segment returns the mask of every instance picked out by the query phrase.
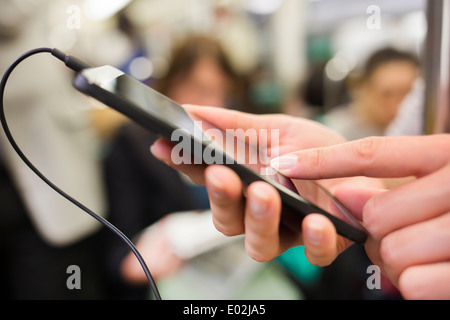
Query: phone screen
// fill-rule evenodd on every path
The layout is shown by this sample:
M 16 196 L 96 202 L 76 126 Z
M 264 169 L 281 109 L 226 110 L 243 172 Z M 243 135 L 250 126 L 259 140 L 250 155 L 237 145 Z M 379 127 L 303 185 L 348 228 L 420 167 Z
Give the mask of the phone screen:
M 269 164 L 270 160 L 279 154 L 273 154 L 267 144 L 262 146 L 257 139 L 251 139 L 248 134 L 237 131 L 232 132 L 224 128 L 218 128 L 210 123 L 187 113 L 185 109 L 175 102 L 140 82 L 126 75 L 121 71 L 109 66 L 105 66 L 97 68 L 83 70 L 81 79 L 76 78 L 74 82 L 75 87 L 123 113 L 152 131 L 169 139 L 175 144 L 173 157 L 180 157 L 174 161 L 192 161 L 196 163 L 238 165 L 251 170 L 262 180 L 267 181 L 289 196 L 305 204 L 312 204 L 357 229 L 364 232 L 364 228 L 340 202 L 330 194 L 320 181 L 304 180 L 291 180 L 272 169 Z M 164 130 L 152 128 L 158 122 L 165 128 Z M 192 140 L 200 142 L 196 146 L 188 145 Z M 143 120 L 147 118 L 152 119 L 152 126 Z
M 181 106 L 170 99 L 154 90 L 152 90 L 146 85 L 128 76 L 119 70 L 109 66 L 103 66 L 96 68 L 88 69 L 82 72 L 88 79 L 100 87 L 127 101 L 131 101 L 134 107 L 138 108 L 147 113 L 153 118 L 165 123 L 172 128 L 182 128 L 188 131 L 198 139 L 202 139 L 201 130 L 195 130 L 195 124 L 184 109 Z

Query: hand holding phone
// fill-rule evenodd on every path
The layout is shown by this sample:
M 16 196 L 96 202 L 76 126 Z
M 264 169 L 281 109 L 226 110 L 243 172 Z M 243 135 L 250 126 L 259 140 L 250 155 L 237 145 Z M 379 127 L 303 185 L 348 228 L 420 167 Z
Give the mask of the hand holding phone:
M 209 129 L 216 133 L 225 132 L 222 137 L 229 137 L 227 130 L 233 128 L 222 121 L 222 128 L 218 127 L 214 121 L 205 120 L 221 119 L 220 112 L 228 111 L 211 108 L 207 111 L 215 114 L 207 119 L 196 118 L 194 113 L 189 114 L 185 109 L 163 95 L 112 67 L 104 66 L 103 67 L 86 69 L 77 74 L 73 84 L 77 89 L 117 110 L 148 129 L 176 145 L 189 142 L 189 147 L 183 149 L 182 156 L 196 164 L 209 165 L 217 162 L 233 170 L 246 186 L 259 180 L 270 184 L 277 190 L 282 202 L 281 224 L 297 231 L 301 229 L 302 219 L 310 213 L 319 213 L 330 219 L 339 234 L 355 242 L 364 243 L 367 236 L 360 223 L 347 212 L 343 213 L 346 209 L 323 188 L 312 181 L 291 181 L 269 169 L 268 161 L 272 155 L 268 152 L 268 159 L 262 157 L 255 163 L 247 163 L 246 159 L 250 158 L 252 149 L 261 152 L 259 142 L 246 141 L 245 130 L 243 142 L 239 133 L 231 135 L 233 140 L 242 142 L 245 147 L 244 160 L 236 158 L 237 152 L 226 147 L 227 138 L 221 140 L 204 133 Z M 281 130 L 283 143 L 277 146 L 279 155 L 303 148 L 309 148 L 324 144 L 330 138 L 323 135 L 327 130 L 317 124 L 302 119 L 292 120 L 291 126 L 298 126 L 296 135 L 290 137 L 285 135 L 286 129 L 279 126 L 280 122 L 270 128 Z M 226 121 L 237 118 L 237 127 L 243 129 L 250 128 L 255 116 L 242 113 L 236 113 Z M 210 155 L 216 162 L 205 161 L 205 154 Z M 174 131 L 178 140 L 173 140 Z M 265 144 L 270 149 L 275 145 Z M 313 203 L 320 198 L 322 203 Z
M 160 139 L 151 148 L 154 155 L 174 168 L 187 174 L 198 183 L 206 185 L 210 198 L 214 221 L 217 229 L 229 236 L 245 233 L 246 247 L 250 256 L 256 260 L 261 261 L 271 260 L 293 246 L 304 245 L 307 256 L 311 263 L 321 266 L 327 265 L 333 261 L 337 255 L 347 248 L 352 242 L 346 238 L 337 236 L 335 228 L 329 219 L 320 214 L 308 214 L 302 220 L 298 218 L 298 213 L 288 214 L 284 209 L 280 217 L 280 208 L 281 198 L 276 189 L 264 182 L 253 183 L 248 187 L 242 184 L 240 177 L 232 170 L 222 165 L 205 166 L 199 165 L 176 165 L 172 163 L 171 154 L 173 146 L 170 142 L 164 139 Z M 227 119 L 236 119 L 236 114 L 251 126 L 269 127 L 273 125 L 281 128 L 284 136 L 291 138 L 292 146 L 296 150 L 303 148 L 310 148 L 314 145 L 320 145 L 329 130 L 322 131 L 322 126 L 317 126 L 314 122 L 298 119 L 273 116 L 256 116 L 233 111 L 206 107 L 184 106 L 188 113 L 201 115 L 208 120 L 226 123 Z M 337 179 L 320 181 L 322 185 L 332 192 L 337 192 L 342 200 L 357 214 L 361 214 L 358 202 L 353 199 L 359 199 L 362 194 L 359 189 L 363 190 L 368 187 L 373 188 L 380 188 L 379 184 L 375 185 L 375 181 L 360 177 L 356 179 Z M 285 139 L 281 139 L 283 149 L 290 147 L 290 142 Z M 286 127 L 286 120 L 295 119 L 295 126 Z M 319 236 L 320 242 L 310 245 L 312 236 Z M 311 136 L 300 139 L 298 132 L 308 132 Z M 311 192 L 318 187 L 310 181 Z M 316 193 L 326 201 L 325 192 Z M 333 205 L 330 214 L 341 214 L 333 210 Z M 244 192 L 245 198 L 241 197 Z M 221 182 L 216 186 L 217 181 Z

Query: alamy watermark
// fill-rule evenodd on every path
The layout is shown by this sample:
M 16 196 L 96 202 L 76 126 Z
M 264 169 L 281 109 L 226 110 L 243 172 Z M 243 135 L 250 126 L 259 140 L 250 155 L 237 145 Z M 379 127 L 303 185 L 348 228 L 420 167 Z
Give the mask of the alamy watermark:
M 371 275 L 366 279 L 366 285 L 369 290 L 373 290 L 376 289 L 380 290 L 381 288 L 381 271 L 379 266 L 375 265 L 371 265 L 367 267 L 366 273 Z
M 366 13 L 370 15 L 369 16 L 366 21 L 366 25 L 369 30 L 380 30 L 381 28 L 381 10 L 380 6 L 376 5 L 369 5 L 367 8 Z
M 66 272 L 69 275 L 66 281 L 66 285 L 69 290 L 80 290 L 81 288 L 81 270 L 79 266 L 77 265 L 71 265 L 67 267 Z
M 260 168 L 260 174 L 267 174 L 267 169 L 271 159 L 279 156 L 279 142 L 280 136 L 279 129 L 229 129 L 223 130 L 215 128 L 210 128 L 204 129 L 202 121 L 195 121 L 195 124 L 191 130 L 181 129 L 174 130 L 171 136 L 171 141 L 176 143 L 171 152 L 171 159 L 173 163 L 178 165 L 183 164 L 231 164 L 236 163 L 242 165 L 248 165 Z M 191 135 L 198 141 L 203 141 L 203 148 L 201 143 L 193 143 L 191 139 Z M 223 153 L 218 151 L 223 151 L 228 156 L 223 158 Z
M 81 28 L 81 22 L 82 12 L 80 7 L 76 5 L 71 5 L 67 7 L 66 12 L 67 15 L 66 24 L 67 29 L 72 30 L 80 30 Z

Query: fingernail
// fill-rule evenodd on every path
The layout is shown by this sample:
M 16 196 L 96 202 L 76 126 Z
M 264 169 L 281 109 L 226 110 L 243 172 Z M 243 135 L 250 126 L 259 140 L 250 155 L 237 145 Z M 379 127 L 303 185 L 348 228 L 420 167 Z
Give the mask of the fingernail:
M 225 194 L 224 189 L 224 185 L 222 181 L 218 178 L 212 174 L 209 174 L 208 176 L 209 190 L 214 198 L 223 198 Z
M 322 243 L 323 239 L 323 228 L 321 225 L 314 223 L 309 223 L 307 227 L 304 232 L 304 236 L 306 241 L 311 244 L 318 245 Z
M 297 163 L 298 159 L 299 158 L 295 155 L 285 155 L 287 156 L 283 156 L 276 158 L 272 159 L 270 162 L 270 166 L 277 171 L 281 173 L 288 173 L 289 169 L 293 168 L 296 163 Z
M 267 210 L 269 198 L 268 197 L 260 188 L 253 188 L 252 193 L 253 193 L 253 197 L 249 198 L 249 202 L 248 204 L 251 212 L 254 216 L 259 217 L 263 216 Z

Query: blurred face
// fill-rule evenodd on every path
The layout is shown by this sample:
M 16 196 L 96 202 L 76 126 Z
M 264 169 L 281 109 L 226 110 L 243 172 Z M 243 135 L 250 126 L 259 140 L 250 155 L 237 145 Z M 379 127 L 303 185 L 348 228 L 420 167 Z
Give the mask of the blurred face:
M 395 118 L 400 104 L 412 88 L 413 83 L 418 74 L 418 68 L 410 62 L 394 61 L 383 64 L 375 70 L 370 78 L 366 80 L 362 88 L 362 104 L 365 114 L 377 125 L 383 128 L 387 127 L 391 121 Z
M 168 92 L 168 96 L 175 101 L 181 104 L 190 104 L 206 106 L 224 107 L 226 102 L 227 95 L 229 88 L 228 78 L 212 58 L 205 57 L 199 60 L 188 74 L 183 77 L 179 77 L 175 79 Z

